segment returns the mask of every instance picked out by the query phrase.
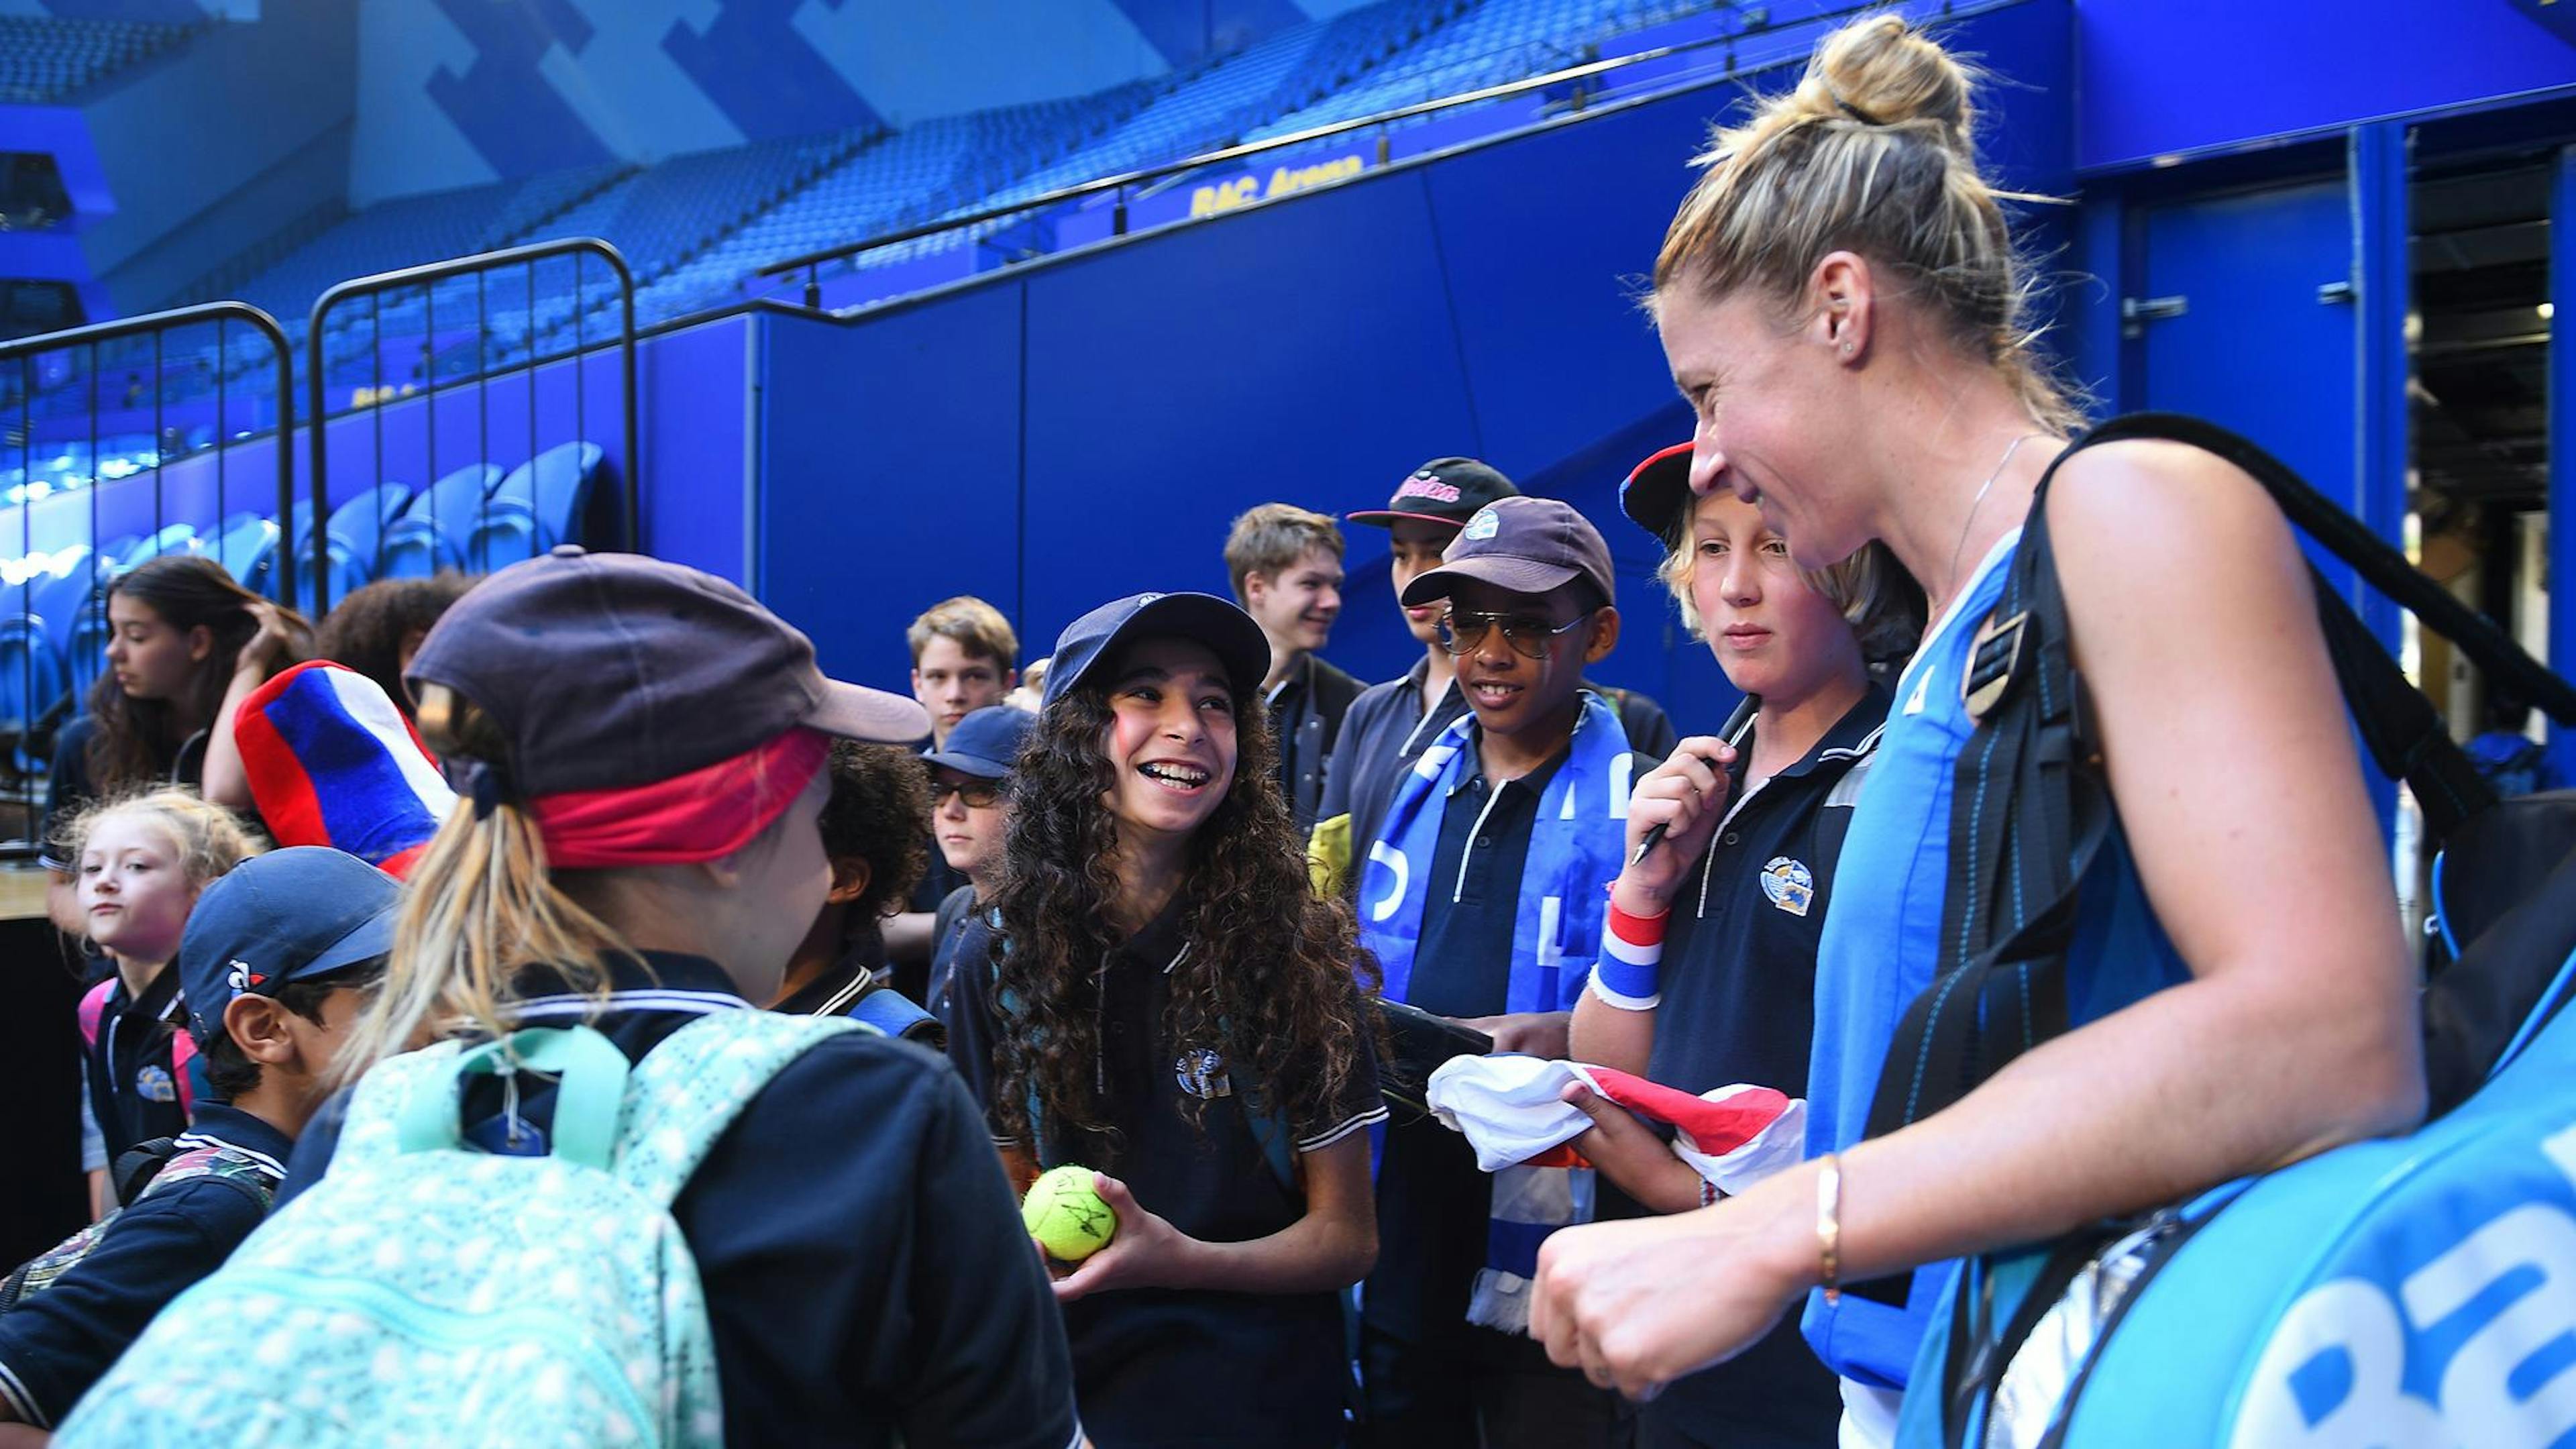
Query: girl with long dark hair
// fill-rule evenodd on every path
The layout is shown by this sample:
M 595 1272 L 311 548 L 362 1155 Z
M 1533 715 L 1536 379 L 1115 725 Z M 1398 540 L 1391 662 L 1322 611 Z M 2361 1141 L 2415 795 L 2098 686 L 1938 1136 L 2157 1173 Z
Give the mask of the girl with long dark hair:
M 1084 1424 L 1106 1445 L 1316 1446 L 1340 1439 L 1345 1368 L 1339 1294 L 1370 1268 L 1377 1248 L 1366 1127 L 1382 1119 L 1370 1025 L 1353 975 L 1354 927 L 1347 906 L 1312 889 L 1290 816 L 1273 778 L 1273 744 L 1257 694 L 1270 657 L 1260 629 L 1234 605 L 1204 594 L 1144 595 L 1119 600 L 1077 620 L 1057 643 L 1043 711 L 1014 769 L 993 985 L 978 998 L 995 1022 L 993 1059 L 963 1063 L 971 1077 L 990 1069 L 987 1109 L 1015 1172 L 1081 1163 L 1119 1219 L 1115 1239 L 1056 1283 L 1070 1333 Z
M 228 727 L 241 702 L 273 673 L 309 654 L 313 630 L 302 617 L 241 586 L 217 561 L 197 555 L 161 555 L 110 582 L 104 604 L 110 629 L 104 668 L 90 690 L 85 712 L 65 726 L 56 739 L 46 816 L 39 833 L 42 861 L 53 873 L 48 908 L 57 925 L 76 935 L 81 928 L 71 891 L 71 861 L 56 838 L 59 828 L 91 801 L 156 783 L 205 785 L 208 798 L 239 809 L 251 803 Z

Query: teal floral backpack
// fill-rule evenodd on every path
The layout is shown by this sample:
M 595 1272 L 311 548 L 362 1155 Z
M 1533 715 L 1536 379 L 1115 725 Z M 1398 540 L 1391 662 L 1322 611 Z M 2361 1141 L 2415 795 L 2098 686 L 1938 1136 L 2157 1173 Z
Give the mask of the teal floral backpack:
M 845 1019 L 785 1017 L 747 1009 L 712 1012 L 676 1032 L 635 1063 L 590 1027 L 524 1029 L 497 1043 L 446 1043 L 382 1062 L 356 1088 L 329 1175 L 279 1211 L 217 1272 L 175 1300 L 83 1400 L 55 1438 L 60 1446 L 251 1445 L 719 1445 L 724 1423 L 708 1317 L 694 1258 L 669 1210 L 694 1170 L 745 1104 L 787 1064 L 827 1035 L 868 1029 Z M 458 1103 L 467 1076 L 537 1072 L 559 1081 L 548 1156 L 486 1155 L 461 1142 Z

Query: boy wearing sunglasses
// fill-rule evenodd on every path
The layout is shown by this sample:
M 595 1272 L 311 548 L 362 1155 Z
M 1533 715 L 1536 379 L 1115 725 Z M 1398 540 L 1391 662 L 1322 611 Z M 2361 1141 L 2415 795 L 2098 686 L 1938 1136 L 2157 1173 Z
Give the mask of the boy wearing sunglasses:
M 1010 813 L 1007 790 L 1017 755 L 1036 717 L 1031 712 L 1004 704 L 971 711 L 952 731 L 944 747 L 923 757 L 931 772 L 933 838 L 952 871 L 966 881 L 938 904 L 933 931 L 928 996 L 931 1009 L 947 1029 L 949 1058 L 982 1100 L 990 1100 L 993 1013 L 958 1009 L 959 982 L 969 991 L 991 978 L 992 916 Z
M 1620 630 L 1609 550 L 1593 525 L 1560 500 L 1513 495 L 1480 507 L 1445 550 L 1441 566 L 1414 577 L 1399 596 L 1406 607 L 1438 606 L 1437 641 L 1451 657 L 1467 713 L 1439 732 L 1400 781 L 1363 859 L 1357 895 L 1363 942 L 1380 961 L 1386 997 L 1469 1024 L 1492 1038 L 1494 1051 L 1563 1057 L 1571 1011 L 1602 948 L 1605 890 L 1620 871 L 1629 780 L 1654 762 L 1638 759 L 1617 711 L 1582 684 L 1582 670 L 1611 652 Z M 1538 1243 L 1551 1228 L 1590 1217 L 1591 1174 L 1560 1168 L 1508 1167 L 1487 1180 L 1462 1138 L 1422 1119 L 1389 1128 L 1378 1183 L 1380 1266 L 1364 1288 L 1362 1354 L 1369 1443 L 1417 1445 L 1607 1444 L 1616 1403 L 1570 1370 L 1555 1369 L 1522 1330 Z

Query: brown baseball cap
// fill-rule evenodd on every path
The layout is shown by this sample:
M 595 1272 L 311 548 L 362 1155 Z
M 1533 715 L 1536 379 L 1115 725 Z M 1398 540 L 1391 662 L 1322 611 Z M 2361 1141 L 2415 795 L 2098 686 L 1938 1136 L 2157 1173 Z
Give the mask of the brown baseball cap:
M 800 725 L 852 740 L 901 744 L 931 733 L 928 714 L 911 698 L 827 679 L 817 668 L 811 640 L 737 586 L 693 568 L 637 555 L 594 552 L 569 544 L 496 572 L 467 593 L 430 631 L 406 673 L 408 683 L 448 686 L 487 714 L 509 740 L 511 757 L 503 765 L 511 792 L 523 796 L 638 786 L 662 781 L 747 753 Z
M 1517 495 L 1495 501 L 1474 514 L 1444 551 L 1444 564 L 1413 579 L 1399 597 L 1405 607 L 1445 599 L 1461 578 L 1480 581 L 1515 593 L 1543 594 L 1579 577 L 1592 584 L 1605 604 L 1615 601 L 1613 566 L 1605 540 L 1582 514 L 1561 500 Z

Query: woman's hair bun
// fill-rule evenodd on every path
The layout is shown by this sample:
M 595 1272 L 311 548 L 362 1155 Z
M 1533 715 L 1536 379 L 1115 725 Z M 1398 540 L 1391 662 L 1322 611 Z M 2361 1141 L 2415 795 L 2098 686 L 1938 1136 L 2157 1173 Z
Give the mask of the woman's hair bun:
M 1795 98 L 1799 109 L 1818 115 L 1840 115 L 1869 125 L 1896 126 L 1925 121 L 1938 130 L 1948 148 L 1963 157 L 1973 156 L 1971 136 L 1973 75 L 1968 67 L 1897 15 L 1881 15 L 1841 27 L 1816 49 Z

